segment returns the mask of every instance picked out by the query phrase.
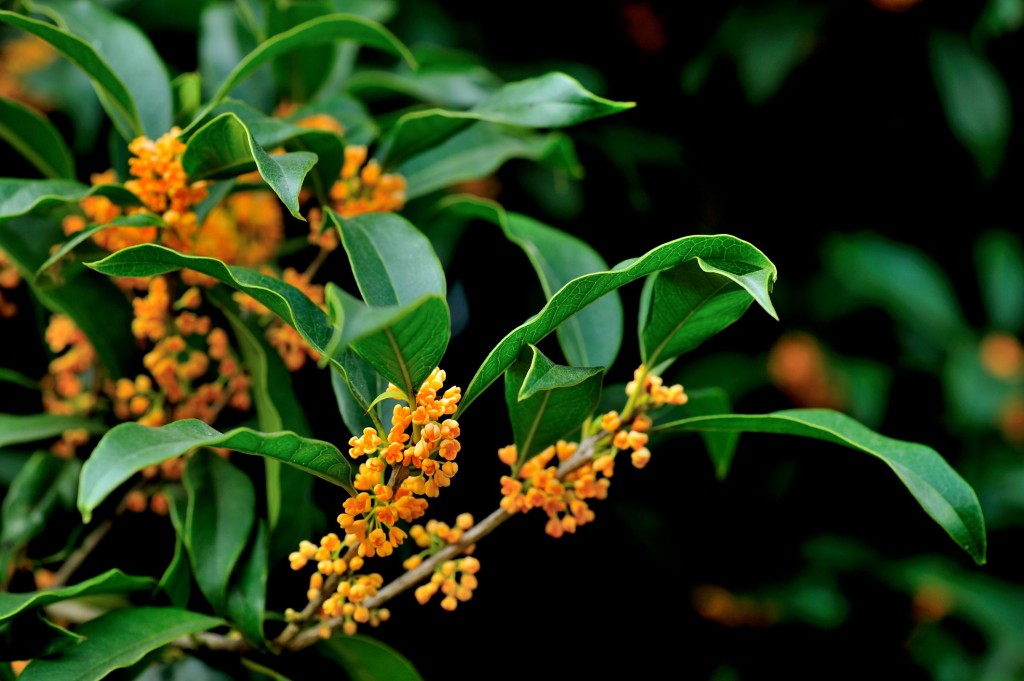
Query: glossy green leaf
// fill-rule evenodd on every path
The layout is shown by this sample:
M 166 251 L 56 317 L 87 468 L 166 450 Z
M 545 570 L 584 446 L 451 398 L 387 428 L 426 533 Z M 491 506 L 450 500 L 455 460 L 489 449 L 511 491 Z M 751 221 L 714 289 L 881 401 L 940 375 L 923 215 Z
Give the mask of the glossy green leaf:
M 179 126 L 194 118 L 202 103 L 202 88 L 200 74 L 193 72 L 188 72 L 177 75 L 171 82 L 173 101 L 174 123 Z
M 17 152 L 29 161 L 46 177 L 52 179 L 75 179 L 74 161 L 70 150 L 57 130 L 48 119 L 22 103 L 0 96 L 0 139 L 6 142 Z
M 458 196 L 441 202 L 439 208 L 445 212 L 488 220 L 501 228 L 508 239 L 524 251 L 538 275 L 544 295 L 548 300 L 567 283 L 578 276 L 608 269 L 607 264 L 598 252 L 582 240 L 521 214 L 505 211 L 503 207 L 492 201 L 466 196 Z M 561 347 L 569 363 L 575 366 L 611 366 L 617 357 L 622 341 L 624 315 L 621 300 L 617 292 L 613 291 L 583 308 L 556 328 Z
M 20 470 L 3 500 L 0 510 L 0 547 L 5 553 L 19 549 L 45 530 L 49 518 L 61 502 L 61 493 L 70 483 L 71 490 L 76 486 L 81 464 L 76 460 L 65 460 L 45 451 L 34 453 Z
M 669 361 L 697 347 L 706 340 L 731 325 L 741 317 L 756 297 L 760 298 L 763 306 L 775 316 L 769 297 L 775 273 L 769 262 L 760 268 L 756 265 L 749 265 L 750 273 L 747 277 L 732 276 L 698 257 L 673 268 L 654 274 L 643 298 L 640 322 L 641 357 L 644 364 L 650 366 Z
M 975 247 L 975 259 L 982 299 L 987 312 L 989 325 L 995 329 L 1017 333 L 1024 329 L 1024 248 L 1018 236 L 1007 231 L 991 231 L 978 238 Z
M 347 144 L 368 145 L 375 139 L 379 133 L 377 124 L 373 117 L 362 102 L 348 95 L 337 95 L 305 104 L 287 117 L 287 121 L 294 124 L 312 115 L 321 114 L 329 115 L 340 122 L 343 128 L 343 136 Z
M 237 428 L 223 434 L 197 419 L 186 419 L 158 428 L 152 428 L 133 423 L 124 423 L 114 427 L 102 438 L 83 467 L 79 492 L 78 508 L 87 522 L 92 511 L 113 491 L 135 473 L 146 467 L 200 447 L 222 447 L 246 454 L 253 454 L 277 459 L 351 491 L 351 466 L 337 448 L 329 443 L 299 436 L 289 432 L 262 433 L 246 428 Z
M 335 14 L 310 20 L 274 36 L 263 42 L 239 62 L 211 98 L 211 105 L 215 105 L 260 66 L 280 56 L 300 48 L 307 48 L 314 45 L 344 41 L 352 41 L 396 55 L 415 68 L 416 62 L 405 46 L 386 28 L 377 23 L 355 15 Z
M 255 521 L 255 491 L 249 477 L 228 461 L 206 450 L 200 450 L 188 459 L 183 478 L 188 495 L 188 504 L 185 526 L 185 541 L 196 582 L 216 612 L 223 613 L 226 607 L 227 587 L 232 572 L 248 543 L 250 531 Z
M 151 591 L 156 585 L 153 580 L 143 577 L 129 576 L 117 569 L 113 569 L 72 586 L 21 593 L 0 592 L 0 622 L 7 620 L 21 613 L 65 600 L 93 595 Z
M 98 232 L 111 228 L 139 228 L 155 226 L 160 227 L 167 225 L 159 216 L 147 213 L 139 213 L 119 217 L 106 224 L 100 225 L 93 225 L 71 235 L 35 272 L 35 279 L 46 277 L 59 279 L 60 266 L 65 258 L 80 245 L 88 240 Z
M 46 41 L 65 57 L 80 68 L 89 78 L 107 112 L 123 137 L 129 139 L 145 133 L 136 104 L 126 85 L 101 55 L 86 40 L 47 23 L 5 10 L 0 10 L 0 21 L 33 34 Z
M 792 409 L 761 415 L 728 415 L 692 417 L 654 426 L 657 432 L 710 430 L 788 434 L 817 439 L 858 450 L 882 460 L 895 473 L 930 516 L 979 564 L 985 564 L 987 543 L 983 513 L 974 490 L 935 450 L 922 444 L 897 440 L 880 435 L 844 414 L 824 409 Z
M 481 178 L 494 172 L 510 159 L 524 159 L 542 162 L 563 162 L 559 155 L 564 152 L 568 138 L 558 133 L 541 134 L 488 122 L 475 122 L 424 152 L 410 158 L 395 167 L 394 171 L 404 176 L 407 182 L 406 196 L 410 200 L 463 181 Z M 582 171 L 576 167 L 572 175 L 579 176 Z
M 585 419 L 592 415 L 600 400 L 604 369 L 599 367 L 574 367 L 555 365 L 534 346 L 530 346 L 530 352 L 524 351 L 522 357 L 507 370 L 505 380 L 505 398 L 518 455 L 516 470 L 524 462 L 558 440 L 567 436 L 582 424 Z
M 110 67 L 127 89 L 135 103 L 143 134 L 154 140 L 170 130 L 173 117 L 173 101 L 168 73 L 163 61 L 144 32 L 138 26 L 96 3 L 85 0 L 33 0 L 30 7 L 50 16 L 70 33 L 87 42 Z M 105 93 L 99 89 L 101 102 L 105 99 Z M 129 118 L 125 122 L 129 127 L 134 122 Z
M 635 106 L 630 102 L 616 102 L 599 97 L 588 91 L 569 75 L 559 72 L 552 72 L 542 76 L 505 85 L 467 111 L 432 109 L 411 112 L 401 116 L 384 137 L 379 157 L 385 167 L 397 166 L 404 160 L 424 151 L 475 121 L 481 121 L 530 128 L 559 128 L 573 125 L 626 110 Z
M 435 105 L 460 109 L 471 107 L 486 97 L 503 84 L 502 80 L 486 67 L 471 64 L 462 66 L 423 67 L 415 71 L 404 70 L 399 72 L 375 70 L 361 70 L 350 77 L 346 83 L 347 90 L 364 100 L 369 100 L 379 96 L 390 98 L 397 94 Z
M 383 679 L 390 681 L 423 681 L 423 677 L 417 671 L 410 661 L 397 651 L 378 639 L 358 634 L 350 635 L 337 635 L 317 645 L 317 650 L 327 657 L 337 662 L 353 681 L 377 681 Z
M 343 353 L 338 359 L 342 369 L 331 371 L 332 386 L 343 422 L 348 430 L 354 434 L 362 433 L 365 427 L 378 427 L 370 415 L 371 410 L 375 410 L 376 418 L 381 422 L 379 407 L 370 407 L 374 399 L 386 389 L 387 383 L 370 364 L 353 351 L 349 350 Z
M 0 447 L 16 444 L 35 442 L 59 436 L 66 430 L 77 429 L 84 429 L 91 434 L 103 433 L 107 428 L 102 424 L 82 417 L 47 414 L 19 415 L 0 414 Z
M 328 323 L 326 314 L 298 289 L 272 277 L 241 267 L 228 266 L 216 259 L 196 256 L 187 256 L 161 246 L 147 244 L 120 250 L 97 262 L 86 265 L 109 276 L 152 276 L 186 268 L 196 270 L 251 296 L 300 332 L 305 340 L 321 354 L 330 357 L 327 347 L 331 340 L 333 330 Z
M 372 213 L 350 218 L 341 218 L 332 211 L 325 213 L 338 229 L 358 286 L 364 300 L 369 306 L 378 307 L 410 303 L 429 293 L 445 296 L 446 284 L 441 265 L 429 241 L 423 233 L 401 216 L 391 213 Z
M 461 413 L 518 358 L 521 350 L 528 344 L 535 344 L 552 332 L 563 322 L 581 309 L 610 292 L 640 278 L 699 257 L 722 268 L 725 263 L 732 262 L 738 267 L 754 265 L 760 268 L 770 268 L 774 276 L 774 267 L 760 251 L 747 242 L 728 235 L 694 235 L 680 238 L 658 246 L 642 256 L 612 270 L 584 275 L 570 281 L 551 297 L 542 310 L 532 318 L 509 333 L 488 355 L 465 390 L 460 406 Z M 772 314 L 774 310 L 769 307 L 765 310 Z
M 983 176 L 991 179 L 999 170 L 1006 152 L 1013 120 L 1011 98 L 1005 81 L 999 72 L 983 54 L 975 50 L 965 38 L 951 33 L 936 31 L 930 36 L 929 45 L 932 72 L 949 125 L 954 135 L 972 154 Z
M 32 661 L 25 669 L 20 677 L 21 681 L 53 681 L 71 679 L 78 681 L 93 681 L 103 678 L 115 670 L 132 666 L 146 655 L 180 637 L 208 630 L 223 624 L 223 620 L 177 608 L 139 607 L 113 611 L 79 626 L 75 631 L 87 639 L 54 658 L 43 658 Z
M 140 202 L 136 196 L 122 187 L 114 185 L 103 185 L 88 187 L 72 180 L 40 180 L 0 178 L 0 221 L 22 216 L 36 209 L 59 203 L 75 203 L 88 196 L 98 194 L 110 198 L 113 202 L 123 205 L 136 205 Z
M 227 593 L 227 614 L 231 622 L 255 645 L 262 646 L 265 642 L 263 627 L 265 613 L 268 570 L 268 534 L 263 523 L 259 522 L 248 541 L 248 550 L 240 561 Z
M 235 114 L 227 113 L 215 118 L 194 133 L 190 138 L 185 152 L 182 157 L 182 165 L 191 180 L 232 178 L 255 168 L 279 197 L 293 216 L 300 219 L 298 196 L 304 179 L 317 160 L 317 156 L 309 152 L 294 152 L 270 155 L 258 144 L 245 124 Z
M 445 298 L 435 294 L 426 295 L 410 303 L 396 306 L 370 307 L 333 286 L 326 294 L 332 298 L 331 304 L 343 331 L 337 346 L 342 348 L 348 345 L 390 382 L 400 387 L 408 394 L 412 394 L 437 366 L 443 356 L 450 337 L 450 316 Z
M 81 642 L 84 638 L 59 626 L 42 616 L 40 612 L 34 611 L 0 624 L 0 661 L 23 660 L 54 655 Z

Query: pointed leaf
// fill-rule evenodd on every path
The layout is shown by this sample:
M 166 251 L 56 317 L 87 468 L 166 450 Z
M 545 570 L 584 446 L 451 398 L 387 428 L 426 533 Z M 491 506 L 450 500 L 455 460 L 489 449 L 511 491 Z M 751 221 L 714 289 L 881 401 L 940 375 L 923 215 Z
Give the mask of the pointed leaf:
M 172 125 L 173 101 L 168 73 L 163 61 L 146 35 L 133 23 L 96 3 L 83 0 L 47 0 L 33 3 L 33 8 L 50 16 L 70 33 L 90 44 L 124 84 L 134 100 L 143 134 L 153 139 L 168 132 Z M 104 97 L 101 90 L 101 102 Z
M 298 436 L 291 432 L 262 433 L 246 428 L 238 428 L 223 434 L 195 418 L 174 422 L 160 428 L 152 428 L 133 423 L 124 423 L 114 427 L 102 438 L 83 467 L 79 492 L 78 507 L 87 523 L 93 510 L 113 491 L 135 473 L 148 466 L 185 453 L 198 447 L 221 447 L 247 454 L 254 454 L 282 461 L 351 491 L 351 467 L 336 447 L 326 442 Z
M 411 67 L 416 68 L 416 63 L 410 52 L 393 34 L 380 24 L 354 15 L 337 14 L 313 19 L 276 35 L 262 43 L 239 62 L 211 98 L 211 105 L 215 105 L 260 66 L 282 55 L 297 49 L 314 45 L 344 41 L 352 41 L 402 57 Z
M 427 150 L 409 158 L 394 168 L 395 172 L 405 177 L 407 183 L 406 198 L 411 200 L 463 181 L 481 178 L 494 172 L 510 159 L 525 159 L 546 163 L 567 164 L 573 176 L 579 177 L 583 173 L 574 159 L 566 163 L 563 157 L 567 144 L 571 147 L 571 141 L 561 133 L 542 134 L 479 120 Z
M 33 391 L 39 391 L 39 386 L 38 381 L 32 379 L 17 371 L 4 367 L 0 367 L 0 382 L 12 384 Z
M 445 299 L 437 294 L 426 295 L 408 304 L 382 307 L 370 307 L 339 289 L 332 287 L 326 292 L 333 309 L 339 311 L 338 321 L 343 331 L 337 346 L 342 348 L 348 345 L 384 377 L 411 395 L 437 366 L 443 356 L 450 337 L 450 315 Z
M 247 53 L 256 47 L 257 42 L 252 33 L 245 28 L 238 4 L 229 0 L 206 3 L 201 12 L 198 30 L 198 66 L 202 79 L 202 90 L 204 97 L 210 97 Z M 255 69 L 252 75 L 240 83 L 226 94 L 261 110 L 268 111 L 274 107 L 274 85 L 270 65 Z
M 528 257 L 539 278 L 545 296 L 548 300 L 567 283 L 578 276 L 608 269 L 607 263 L 589 244 L 573 236 L 520 214 L 506 211 L 498 203 L 468 196 L 458 196 L 441 202 L 440 209 L 447 213 L 488 220 L 501 228 L 508 239 L 520 247 Z M 559 342 L 568 362 L 575 366 L 599 366 L 610 367 L 614 362 L 620 348 L 623 334 L 623 310 L 621 300 L 617 292 L 613 291 L 581 309 L 556 328 Z
M 770 269 L 774 280 L 775 269 L 769 260 L 751 244 L 728 235 L 698 235 L 684 237 L 658 246 L 641 257 L 613 270 L 588 274 L 573 279 L 555 293 L 541 311 L 527 322 L 514 329 L 490 352 L 464 392 L 459 411 L 463 411 L 517 359 L 521 350 L 528 344 L 535 344 L 552 332 L 563 322 L 581 309 L 609 292 L 638 279 L 698 257 L 714 262 L 720 267 L 723 262 L 734 261 L 738 266 L 749 265 Z
M 140 202 L 136 196 L 122 187 L 115 185 L 101 185 L 88 187 L 72 180 L 37 180 L 0 178 L 0 221 L 24 215 L 36 209 L 59 203 L 75 203 L 86 197 L 98 194 L 109 198 L 115 203 L 122 205 L 136 205 Z
M 976 243 L 976 264 L 982 297 L 990 324 L 994 329 L 1018 333 L 1024 328 L 1024 249 L 1018 236 L 1009 232 L 993 231 L 981 236 Z
M 49 120 L 24 104 L 4 97 L 0 97 L 0 139 L 6 142 L 16 151 L 29 161 L 47 178 L 73 180 L 75 176 L 74 161 L 70 150 L 59 133 Z
M 930 516 L 980 565 L 986 561 L 986 534 L 983 514 L 974 490 L 934 449 L 921 444 L 892 439 L 874 432 L 848 416 L 825 409 L 792 409 L 761 415 L 724 415 L 693 417 L 659 425 L 653 429 L 658 432 L 711 430 L 789 434 L 823 440 L 861 451 L 881 459 L 900 479 Z
M 750 265 L 752 277 L 739 280 L 746 282 L 754 279 L 752 288 L 745 288 L 736 282 L 738 278 L 725 275 L 699 257 L 671 269 L 659 272 L 652 276 L 649 289 L 644 297 L 640 334 L 643 364 L 650 366 L 669 361 L 697 347 L 707 339 L 731 325 L 741 317 L 753 301 L 755 295 L 761 296 L 767 306 L 772 306 L 768 296 L 773 278 L 773 270 L 767 267 L 756 269 L 756 265 Z
M 179 536 L 176 540 L 174 553 L 171 561 L 161 577 L 158 586 L 159 590 L 166 595 L 171 605 L 178 607 L 187 607 L 191 593 L 191 573 L 188 562 L 188 555 L 183 541 Z
M 383 150 L 378 155 L 384 167 L 392 167 L 440 142 L 476 120 L 529 128 L 562 128 L 623 111 L 636 105 L 631 102 L 616 102 L 599 97 L 588 91 L 576 80 L 564 73 L 552 72 L 542 76 L 505 85 L 467 111 L 432 109 L 403 114 L 382 140 Z
M 317 650 L 340 665 L 353 681 L 376 681 L 382 679 L 390 681 L 423 681 L 423 677 L 418 673 L 412 663 L 397 651 L 378 639 L 357 634 L 351 635 L 337 635 L 318 644 Z
M 266 592 L 268 573 L 268 553 L 267 532 L 263 522 L 258 522 L 249 543 L 249 550 L 239 563 L 227 594 L 227 613 L 231 621 L 249 640 L 259 647 L 265 644 L 263 628 L 266 604 Z
M 116 218 L 109 223 L 100 225 L 93 225 L 71 235 L 35 272 L 35 279 L 47 277 L 55 279 L 59 278 L 59 266 L 66 256 L 97 233 L 110 228 L 128 228 L 163 227 L 167 224 L 158 216 L 147 213 L 140 213 Z
M 524 352 L 522 358 L 508 369 L 505 380 L 505 397 L 518 454 L 517 469 L 522 463 L 575 430 L 593 413 L 599 403 L 604 369 L 599 367 L 572 367 L 555 365 L 534 346 L 530 346 L 531 353 Z
M 45 22 L 33 19 L 10 11 L 0 10 L 0 21 L 33 34 L 50 44 L 65 57 L 81 69 L 89 78 L 101 101 L 121 135 L 128 140 L 144 133 L 143 127 L 136 104 L 126 85 L 105 60 L 89 43 L 79 37 Z
M 42 616 L 41 612 L 35 611 L 0 624 L 0 661 L 24 660 L 58 654 L 62 651 L 81 642 L 84 638 L 59 626 Z
M 386 389 L 387 383 L 369 363 L 353 351 L 349 350 L 341 354 L 338 361 L 343 370 L 332 367 L 331 377 L 333 389 L 342 419 L 347 429 L 354 434 L 362 433 L 365 427 L 376 427 L 369 413 L 375 407 L 370 407 L 375 397 Z M 379 420 L 379 406 L 376 411 Z
M 56 657 L 33 660 L 19 677 L 21 681 L 47 681 L 59 679 L 75 679 L 79 681 L 91 681 L 102 679 L 115 670 L 129 667 L 142 659 L 147 654 L 183 636 L 200 632 L 222 625 L 223 620 L 177 608 L 139 607 L 113 611 L 79 626 L 75 631 L 87 640 Z
M 317 155 L 309 152 L 294 152 L 270 155 L 256 142 L 248 128 L 235 114 L 227 113 L 215 118 L 194 133 L 190 138 L 185 152 L 182 157 L 182 165 L 191 180 L 232 178 L 255 168 L 279 197 L 293 216 L 300 219 L 298 197 L 304 179 L 317 160 Z
M 0 592 L 0 623 L 28 610 L 45 607 L 50 604 L 69 599 L 101 594 L 150 591 L 156 585 L 153 580 L 143 577 L 129 576 L 115 568 L 90 579 L 71 586 L 21 593 Z
M 372 307 L 378 307 L 411 303 L 426 294 L 432 293 L 444 296 L 446 292 L 446 282 L 440 262 L 429 241 L 423 233 L 402 217 L 391 213 L 372 213 L 350 218 L 341 218 L 332 211 L 324 211 L 339 231 L 361 294 L 365 302 Z

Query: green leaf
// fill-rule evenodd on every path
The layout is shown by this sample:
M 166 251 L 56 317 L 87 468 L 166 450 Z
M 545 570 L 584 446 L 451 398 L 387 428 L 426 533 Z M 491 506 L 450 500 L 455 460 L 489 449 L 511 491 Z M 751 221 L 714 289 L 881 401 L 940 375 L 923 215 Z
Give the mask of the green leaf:
M 59 203 L 74 203 L 93 195 L 102 195 L 121 205 L 136 205 L 140 202 L 135 195 L 122 187 L 115 185 L 101 185 L 88 187 L 72 180 L 40 180 L 0 178 L 0 221 L 21 216 L 40 208 Z
M 423 233 L 402 217 L 392 213 L 372 213 L 346 219 L 338 216 L 332 211 L 326 210 L 326 214 L 338 229 L 360 292 L 366 303 L 373 307 L 408 304 L 430 293 L 445 296 L 446 282 L 440 262 L 429 241 Z
M 44 531 L 50 516 L 56 509 L 61 501 L 61 492 L 70 482 L 72 490 L 76 484 L 81 465 L 77 460 L 64 460 L 44 450 L 32 455 L 19 472 L 3 500 L 0 510 L 0 544 L 5 554 L 9 551 L 16 551 Z
M 192 656 L 187 656 L 172 662 L 156 664 L 150 667 L 139 676 L 135 681 L 232 681 L 232 677 L 208 665 L 196 657 Z
M 770 266 L 747 265 L 750 274 L 741 277 L 719 269 L 699 257 L 671 269 L 654 274 L 645 292 L 640 321 L 640 333 L 642 362 L 648 367 L 669 361 L 697 347 L 707 339 L 731 325 L 741 317 L 755 298 L 775 317 L 769 296 L 774 277 L 774 268 Z
M 1024 328 L 1024 251 L 1019 237 L 1009 232 L 1001 231 L 991 231 L 979 237 L 976 243 L 975 258 L 982 298 L 988 315 L 989 324 L 995 329 L 1018 333 Z
M 386 389 L 387 383 L 372 366 L 353 351 L 343 352 L 338 360 L 343 369 L 331 371 L 332 386 L 343 422 L 348 430 L 354 434 L 362 433 L 365 427 L 373 427 L 377 425 L 368 413 L 376 408 L 377 419 L 381 421 L 379 407 L 370 407 L 376 397 Z
M 267 532 L 263 522 L 258 522 L 249 541 L 249 548 L 243 559 L 239 561 L 237 572 L 233 578 L 227 594 L 227 614 L 232 623 L 252 642 L 259 647 L 266 643 L 263 628 L 266 603 L 266 592 L 268 572 L 268 549 Z
M 29 161 L 47 178 L 73 180 L 75 176 L 74 161 L 70 150 L 57 130 L 46 118 L 27 106 L 11 99 L 0 97 L 0 139 L 6 142 L 16 151 Z
M 255 521 L 255 491 L 249 477 L 228 461 L 206 450 L 200 450 L 188 459 L 183 478 L 188 495 L 188 507 L 185 525 L 185 541 L 196 582 L 216 612 L 223 613 L 226 607 L 227 587 L 232 572 L 247 544 L 251 529 Z
M 551 297 L 542 310 L 530 320 L 513 330 L 489 353 L 464 392 L 459 411 L 463 411 L 517 359 L 521 350 L 528 344 L 536 344 L 579 310 L 613 290 L 638 279 L 698 257 L 721 268 L 726 262 L 733 262 L 739 267 L 752 265 L 770 269 L 774 280 L 775 269 L 769 260 L 751 244 L 728 235 L 694 235 L 680 238 L 658 246 L 639 258 L 612 270 L 584 275 L 570 281 Z M 765 310 L 773 315 L 773 309 L 769 307 Z
M 161 217 L 147 213 L 117 217 L 109 223 L 100 225 L 93 225 L 71 235 L 35 272 L 35 279 L 48 277 L 59 281 L 59 266 L 66 256 L 97 233 L 110 228 L 141 228 L 154 226 L 161 227 L 167 226 Z
M 524 462 L 558 440 L 568 435 L 593 413 L 599 403 L 604 369 L 599 367 L 573 367 L 556 365 L 531 344 L 529 354 L 524 351 L 522 358 L 508 369 L 505 380 L 505 398 L 518 455 L 516 470 Z
M 377 681 L 384 678 L 390 681 L 423 681 L 423 678 L 408 659 L 382 641 L 366 636 L 357 634 L 349 636 L 337 635 L 317 645 L 317 650 L 340 665 L 353 681 Z
M 486 97 L 504 83 L 493 72 L 482 66 L 471 64 L 461 66 L 423 67 L 413 72 L 406 71 L 398 72 L 375 70 L 362 70 L 352 75 L 345 84 L 348 91 L 364 100 L 381 95 L 390 99 L 395 95 L 402 95 L 435 105 L 462 109 L 472 106 Z
M 142 133 L 153 140 L 169 131 L 173 117 L 173 100 L 168 73 L 163 61 L 144 32 L 115 13 L 87 0 L 45 0 L 45 2 L 32 1 L 31 7 L 50 16 L 70 33 L 86 41 L 111 68 L 128 90 L 136 105 Z M 129 117 L 123 122 L 129 127 L 134 127 L 134 121 Z M 104 90 L 97 89 L 102 102 L 106 97 Z M 121 135 L 129 139 L 140 133 L 130 135 Z M 107 105 L 108 112 L 113 108 Z
M 287 121 L 294 124 L 306 118 L 316 114 L 323 114 L 328 115 L 339 121 L 343 128 L 343 136 L 347 144 L 368 145 L 376 138 L 379 132 L 377 124 L 373 117 L 362 102 L 348 95 L 337 95 L 312 102 L 300 107 L 287 117 Z
M 700 416 L 658 425 L 653 430 L 658 432 L 711 430 L 789 434 L 823 440 L 861 451 L 881 459 L 900 479 L 929 515 L 980 565 L 986 561 L 986 537 L 984 517 L 974 490 L 934 449 L 921 444 L 892 439 L 874 432 L 846 415 L 823 409 L 792 409 L 761 415 L 732 415 Z
M 182 165 L 191 180 L 232 178 L 255 168 L 279 197 L 294 217 L 304 220 L 299 211 L 298 196 L 304 179 L 317 160 L 317 155 L 309 152 L 294 152 L 270 155 L 258 144 L 245 124 L 235 114 L 227 113 L 213 119 L 193 134 L 182 157 Z
M 932 72 L 949 125 L 954 135 L 971 153 L 984 177 L 991 179 L 999 170 L 1006 152 L 1013 120 L 1010 93 L 1005 81 L 998 71 L 983 54 L 976 51 L 965 38 L 951 33 L 936 31 L 930 36 L 929 46 Z
M 116 569 L 112 569 L 92 578 L 72 586 L 22 593 L 0 592 L 0 622 L 7 620 L 31 609 L 41 608 L 60 601 L 92 595 L 149 591 L 154 588 L 155 582 L 149 578 L 130 576 Z
M 299 436 L 289 432 L 262 433 L 246 428 L 237 428 L 223 434 L 197 419 L 186 419 L 158 428 L 152 428 L 133 423 L 123 423 L 113 428 L 101 439 L 83 468 L 79 490 L 78 507 L 87 523 L 93 510 L 113 491 L 135 473 L 148 466 L 185 453 L 198 447 L 221 447 L 247 454 L 254 454 L 279 460 L 322 478 L 351 492 L 351 467 L 336 447 L 329 443 Z
M 406 197 L 411 200 L 463 181 L 477 179 L 491 174 L 509 160 L 518 158 L 542 162 L 561 162 L 559 157 L 569 139 L 559 133 L 540 134 L 487 122 L 476 122 L 424 152 L 409 158 L 395 168 L 395 172 L 405 177 L 407 184 Z M 575 168 L 572 175 L 581 176 L 581 169 Z
M 183 540 L 178 536 L 175 543 L 175 550 L 171 561 L 161 577 L 158 586 L 159 590 L 166 595 L 171 605 L 178 607 L 186 607 L 190 599 L 191 591 L 191 572 L 189 567 L 188 554 Z
M 91 681 L 101 679 L 114 670 L 128 667 L 143 659 L 146 654 L 163 646 L 180 637 L 208 630 L 224 623 L 219 619 L 177 608 L 140 607 L 113 611 L 79 626 L 75 631 L 87 639 L 58 657 L 36 659 L 27 666 L 20 677 L 21 681 L 54 681 L 73 678 L 77 681 Z
M 64 650 L 81 642 L 83 638 L 55 624 L 46 618 L 38 611 L 34 611 L 0 624 L 0 661 L 27 660 L 57 654 Z
M 152 276 L 186 268 L 209 275 L 239 291 L 248 294 L 299 331 L 307 342 L 321 354 L 330 357 L 327 347 L 331 341 L 333 330 L 328 323 L 326 314 L 298 289 L 277 279 L 245 268 L 229 266 L 213 258 L 184 255 L 162 246 L 147 244 L 120 250 L 97 262 L 87 263 L 89 267 L 109 276 Z
M 616 102 L 599 97 L 588 91 L 576 80 L 564 73 L 552 72 L 542 76 L 505 85 L 467 111 L 432 109 L 411 112 L 401 116 L 387 133 L 381 143 L 384 150 L 377 152 L 383 166 L 390 167 L 400 164 L 403 160 L 425 151 L 476 120 L 529 128 L 562 128 L 623 111 L 636 105 L 631 102 Z
M 443 356 L 450 337 L 450 315 L 445 298 L 435 294 L 426 295 L 408 304 L 383 307 L 369 307 L 336 287 L 330 287 L 327 292 L 333 310 L 338 312 L 337 322 L 344 330 L 338 346 L 348 345 L 387 379 L 411 395 L 437 366 Z M 340 370 L 345 368 L 336 363 Z
M 16 385 L 29 390 L 39 391 L 38 381 L 32 379 L 19 372 L 8 368 L 0 367 L 0 382 Z
M 211 98 L 210 106 L 216 105 L 223 99 L 240 83 L 262 65 L 278 57 L 294 50 L 320 44 L 333 43 L 341 41 L 353 41 L 399 56 L 415 69 L 416 63 L 408 49 L 389 31 L 378 23 L 353 15 L 335 14 L 310 20 L 274 36 L 263 42 L 239 62 Z
M 567 283 L 578 276 L 608 269 L 607 263 L 595 249 L 580 239 L 521 214 L 506 211 L 498 203 L 468 196 L 456 196 L 441 202 L 438 208 L 446 213 L 453 212 L 460 215 L 488 220 L 499 226 L 510 241 L 522 248 L 538 275 L 545 296 L 548 300 Z M 575 366 L 611 366 L 618 354 L 621 344 L 623 331 L 623 307 L 618 293 L 613 291 L 583 308 L 556 328 L 560 345 L 569 363 Z
M 192 120 L 200 108 L 202 100 L 201 76 L 193 71 L 180 74 L 171 81 L 173 100 L 174 121 L 177 126 L 185 121 Z
M 64 431 L 74 429 L 84 429 L 91 434 L 101 434 L 107 429 L 103 424 L 82 417 L 47 414 L 19 415 L 0 414 L 0 447 L 43 440 L 61 435 Z
M 105 60 L 90 44 L 81 38 L 47 23 L 5 10 L 0 10 L 0 21 L 33 34 L 52 45 L 61 54 L 80 68 L 89 78 L 101 101 L 121 135 L 128 140 L 144 133 L 143 127 L 136 104 L 126 85 Z

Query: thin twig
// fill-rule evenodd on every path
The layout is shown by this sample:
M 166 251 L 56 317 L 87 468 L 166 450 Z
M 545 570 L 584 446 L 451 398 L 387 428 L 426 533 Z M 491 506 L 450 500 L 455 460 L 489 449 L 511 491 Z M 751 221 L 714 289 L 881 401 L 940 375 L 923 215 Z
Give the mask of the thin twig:
M 72 575 L 82 564 L 113 526 L 113 520 L 108 518 L 87 535 L 79 548 L 73 551 L 54 574 L 54 578 L 51 587 L 59 587 L 65 585 Z

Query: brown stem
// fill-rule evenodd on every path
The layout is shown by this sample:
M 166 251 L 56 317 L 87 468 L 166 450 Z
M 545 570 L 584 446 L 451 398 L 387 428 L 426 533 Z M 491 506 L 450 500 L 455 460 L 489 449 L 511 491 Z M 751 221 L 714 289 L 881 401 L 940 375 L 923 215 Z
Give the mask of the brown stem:
M 341 575 L 331 574 L 326 580 L 317 597 L 310 601 L 300 614 L 299 618 L 294 622 L 289 623 L 279 636 L 273 640 L 272 645 L 279 649 L 286 647 L 299 633 L 302 629 L 312 618 L 316 616 L 323 604 L 336 591 Z M 353 544 L 346 552 L 343 558 L 347 565 L 357 553 L 359 547 Z
M 65 585 L 73 573 L 78 569 L 113 526 L 113 520 L 108 518 L 87 535 L 78 549 L 71 553 L 54 575 L 52 587 L 59 587 Z

